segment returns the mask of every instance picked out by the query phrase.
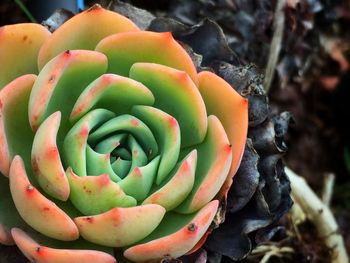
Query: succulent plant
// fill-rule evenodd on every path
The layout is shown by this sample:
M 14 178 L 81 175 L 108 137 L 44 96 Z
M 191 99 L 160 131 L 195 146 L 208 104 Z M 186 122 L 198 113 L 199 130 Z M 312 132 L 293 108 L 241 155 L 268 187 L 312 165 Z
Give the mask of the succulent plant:
M 248 103 L 222 78 L 209 71 L 199 72 L 183 47 L 167 32 L 163 33 L 143 31 L 125 17 L 96 5 L 68 20 L 53 33 L 39 24 L 19 24 L 0 27 L 0 171 L 4 176 L 0 176 L 0 243 L 10 245 L 15 243 L 29 260 L 37 262 L 115 262 L 118 256 L 123 261 L 141 262 L 159 260 L 165 257 L 175 258 L 194 251 L 204 243 L 210 231 L 210 226 L 220 207 L 220 202 L 225 199 L 243 154 L 248 128 Z

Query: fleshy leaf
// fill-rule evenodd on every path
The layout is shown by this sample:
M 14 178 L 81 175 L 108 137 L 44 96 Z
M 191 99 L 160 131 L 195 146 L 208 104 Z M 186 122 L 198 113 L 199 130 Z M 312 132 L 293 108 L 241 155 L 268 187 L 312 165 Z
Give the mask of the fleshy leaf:
M 80 177 L 74 174 L 70 167 L 67 171 L 67 175 L 71 188 L 71 192 L 70 199 L 77 209 L 85 215 L 94 215 L 102 213 L 107 211 L 115 207 L 126 207 L 135 206 L 137 202 L 134 198 L 125 194 L 118 184 L 112 182 L 107 174 L 103 174 L 99 176 L 88 176 Z
M 9 178 L 5 177 L 0 174 L 0 193 L 1 197 L 0 208 L 1 213 L 0 214 L 0 244 L 13 245 L 14 243 L 11 233 L 11 228 L 15 226 L 18 227 L 22 227 L 25 223 L 18 213 L 16 208 L 13 202 L 11 194 L 9 187 Z
M 203 71 L 198 74 L 199 82 L 199 90 L 205 102 L 208 114 L 212 114 L 218 117 L 224 127 L 232 148 L 232 162 L 228 177 L 221 191 L 225 194 L 232 183 L 232 179 L 238 168 L 243 154 L 246 140 L 248 127 L 248 101 L 242 97 L 223 79 L 213 73 L 207 71 Z
M 155 98 L 155 102 L 154 107 L 163 110 L 175 118 L 179 124 L 181 132 L 181 146 L 184 147 L 200 143 L 204 138 L 207 127 L 207 115 L 205 105 L 197 88 L 187 73 L 163 65 L 147 63 L 135 63 L 130 70 L 130 77 L 146 85 L 152 92 Z
M 128 144 L 130 152 L 131 152 L 131 157 L 132 161 L 130 169 L 132 170 L 133 169 L 136 167 L 140 167 L 146 165 L 148 159 L 146 154 L 138 143 L 133 136 L 129 136 L 128 140 Z
M 112 168 L 115 173 L 121 178 L 123 178 L 129 173 L 131 166 L 131 164 L 132 162 L 128 160 L 124 160 L 119 157 L 112 163 Z
M 155 179 L 159 162 L 160 157 L 158 156 L 145 166 L 141 167 L 135 167 L 123 180 L 118 183 L 125 193 L 132 196 L 137 200 L 140 201 L 144 200 L 147 196 L 150 190 Z
M 157 175 L 156 184 L 159 185 L 163 180 L 175 166 L 179 156 L 180 148 L 180 129 L 178 123 L 175 118 L 164 112 L 158 109 L 152 107 L 146 106 L 135 106 L 132 110 L 133 115 L 134 115 L 143 121 L 152 131 L 158 143 L 160 150 L 161 158 Z
M 111 179 L 115 182 L 119 182 L 121 179 L 114 171 L 112 168 L 110 161 L 110 154 L 101 154 L 95 151 L 88 145 L 86 147 L 86 165 L 87 173 L 90 174 L 100 174 L 107 173 Z
M 38 74 L 37 61 L 39 50 L 43 43 L 51 34 L 46 28 L 41 25 L 32 23 L 25 23 L 23 24 L 17 24 L 0 27 L 0 90 L 7 84 L 20 76 L 27 74 Z
M 135 117 L 127 114 L 123 114 L 110 120 L 102 125 L 89 136 L 89 142 L 93 144 L 97 143 L 99 140 L 108 135 L 119 131 L 123 131 L 130 132 L 133 136 L 133 137 L 137 139 L 150 159 L 157 155 L 158 151 L 157 143 L 150 129 L 141 121 Z
M 154 102 L 154 97 L 147 87 L 140 83 L 131 79 L 112 74 L 104 74 L 89 85 L 80 95 L 71 113 L 71 120 L 76 120 L 92 109 L 97 108 L 101 108 L 109 110 L 119 115 L 129 113 L 132 106 L 135 105 L 152 105 Z
M 76 15 L 59 27 L 43 45 L 40 51 L 38 61 L 39 69 L 42 69 L 47 62 L 60 53 L 66 50 L 81 49 L 90 50 L 94 50 L 98 42 L 107 36 L 117 33 L 127 31 L 137 31 L 139 30 L 135 24 L 125 17 L 111 11 L 104 9 L 100 5 L 96 5 L 81 13 Z
M 127 134 L 115 134 L 117 135 L 113 135 L 105 139 L 96 145 L 94 148 L 96 151 L 102 154 L 110 153 L 116 148 L 123 143 L 126 139 Z
M 32 164 L 34 173 L 39 184 L 44 191 L 50 195 L 60 200 L 65 201 L 68 199 L 70 191 L 69 184 L 61 160 L 59 151 L 56 144 L 56 138 L 60 123 L 61 116 L 60 112 L 56 112 L 47 118 L 40 126 L 34 137 L 32 152 Z
M 97 127 L 106 121 L 114 117 L 115 115 L 114 113 L 103 109 L 97 109 L 92 111 L 87 114 L 76 123 L 71 129 L 65 137 L 63 146 L 64 152 L 64 159 L 67 165 L 71 167 L 76 174 L 80 176 L 87 176 L 86 165 L 86 151 L 87 141 L 89 134 L 91 130 Z
M 96 263 L 116 263 L 115 258 L 108 254 L 100 251 L 88 250 L 66 249 L 58 249 L 46 247 L 40 245 L 31 238 L 23 231 L 17 228 L 13 228 L 11 232 L 16 244 L 26 257 L 33 262 L 40 263 L 47 263 L 51 262 L 58 263 L 72 263 L 70 262 L 79 263 L 93 262 Z
M 153 239 L 153 236 L 161 236 L 156 239 L 145 243 L 139 244 L 129 248 L 124 252 L 124 256 L 128 259 L 137 262 L 146 262 L 149 260 L 162 259 L 165 255 L 174 258 L 181 256 L 191 250 L 206 232 L 212 221 L 216 213 L 219 201 L 215 200 L 209 203 L 193 216 L 178 215 L 185 218 L 185 220 L 173 214 L 164 218 L 161 224 L 151 235 L 148 239 Z M 185 224 L 179 226 L 180 222 Z
M 165 213 L 165 209 L 157 204 L 152 204 L 151 204 L 127 208 L 114 208 L 100 215 L 92 216 L 78 217 L 74 219 L 78 227 L 81 234 L 85 239 L 98 244 L 114 247 L 121 247 L 130 245 L 142 239 L 150 234 L 160 223 Z
M 88 84 L 99 76 L 104 73 L 107 68 L 107 58 L 101 53 L 93 51 L 83 50 L 77 50 L 69 51 L 69 50 L 60 54 L 45 65 L 39 74 L 32 91 L 29 103 L 29 119 L 32 129 L 36 130 L 43 120 L 56 111 L 61 111 L 63 121 L 60 129 L 64 134 L 70 126 L 68 121 L 69 115 L 78 97 Z
M 60 240 L 66 241 L 75 240 L 79 237 L 79 233 L 77 227 L 69 216 L 54 203 L 41 194 L 28 180 L 22 159 L 18 156 L 15 156 L 12 162 L 9 175 L 10 183 L 10 188 L 14 203 L 19 213 L 25 222 L 39 232 L 50 237 Z
M 110 36 L 105 38 L 97 45 L 96 50 L 106 54 L 110 63 L 109 64 L 108 72 L 119 74 L 123 76 L 128 76 L 130 68 L 134 63 L 141 62 L 155 63 L 164 65 L 187 72 L 187 73 L 196 85 L 198 83 L 196 69 L 190 57 L 179 43 L 175 41 L 170 32 L 165 33 L 161 33 L 142 31 L 136 32 L 126 32 Z
M 18 154 L 19 155 L 24 156 L 25 163 L 28 170 L 31 166 L 30 161 L 30 155 L 33 138 L 34 137 L 29 124 L 27 111 L 29 98 L 32 87 L 36 77 L 35 75 L 25 75 L 16 79 L 7 85 L 4 89 L 0 90 L 0 171 L 3 175 L 8 176 L 11 161 L 14 156 Z
M 177 212 L 184 213 L 192 213 L 198 210 L 214 198 L 219 191 L 226 179 L 231 165 L 232 157 L 232 149 L 224 129 L 219 119 L 212 115 L 208 117 L 208 131 L 203 143 L 197 146 L 198 156 L 198 160 L 194 186 L 192 191 L 185 201 L 176 209 Z
M 173 209 L 183 202 L 190 192 L 191 192 L 194 182 L 197 160 L 197 151 L 193 150 L 181 163 L 175 173 L 167 183 L 159 189 L 150 195 L 148 198 L 143 201 L 143 204 L 150 204 L 148 203 L 158 204 L 164 207 L 168 211 Z

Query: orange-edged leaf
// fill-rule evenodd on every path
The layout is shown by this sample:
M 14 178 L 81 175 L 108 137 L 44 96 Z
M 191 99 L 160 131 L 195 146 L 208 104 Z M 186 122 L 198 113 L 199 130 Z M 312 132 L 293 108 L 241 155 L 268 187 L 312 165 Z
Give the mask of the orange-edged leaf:
M 32 166 L 38 182 L 42 189 L 51 196 L 63 201 L 68 199 L 70 191 L 69 184 L 61 160 L 60 154 L 56 144 L 56 138 L 60 123 L 61 116 L 60 112 L 55 112 L 44 121 L 36 133 L 34 139 L 32 151 Z
M 226 81 L 213 73 L 207 71 L 203 71 L 198 74 L 199 82 L 199 90 L 205 102 L 208 114 L 212 114 L 218 117 L 224 127 L 232 148 L 232 162 L 228 178 L 222 190 L 222 194 L 225 194 L 229 188 L 232 182 L 232 178 L 238 169 L 244 150 L 247 135 L 248 125 L 248 101 L 237 93 Z
M 81 49 L 90 50 L 94 50 L 98 42 L 105 37 L 116 33 L 128 31 L 137 31 L 139 30 L 134 23 L 125 17 L 114 12 L 105 9 L 98 5 L 94 5 L 93 7 L 73 17 L 58 28 L 44 44 L 40 50 L 38 61 L 39 69 L 42 69 L 47 62 L 60 53 L 66 50 Z
M 87 240 L 97 244 L 114 247 L 120 247 L 130 245 L 148 236 L 160 223 L 165 213 L 165 209 L 159 205 L 153 204 L 139 206 L 126 208 L 114 208 L 100 215 L 92 216 L 78 217 L 74 219 L 79 229 L 81 235 Z
M 24 156 L 27 168 L 30 168 L 30 154 L 34 135 L 31 130 L 28 120 L 28 103 L 31 90 L 36 77 L 35 75 L 25 75 L 16 79 L 10 83 L 3 89 L 0 92 L 0 171 L 3 175 L 8 176 L 11 161 L 14 155 L 19 155 Z
M 232 149 L 224 129 L 218 118 L 212 115 L 208 117 L 208 129 L 207 134 L 203 142 L 195 148 L 198 150 L 198 160 L 194 186 L 192 192 L 180 206 L 176 208 L 176 211 L 180 213 L 192 213 L 198 210 L 215 197 L 221 188 L 227 177 L 231 165 L 232 157 Z
M 137 32 L 128 32 L 116 34 L 105 38 L 97 45 L 96 50 L 105 54 L 109 60 L 109 67 L 108 72 L 115 73 L 124 76 L 128 76 L 130 68 L 134 63 L 141 62 L 155 63 L 160 64 L 186 72 L 191 78 L 196 85 L 198 83 L 196 69 L 190 57 L 181 45 L 175 40 L 170 32 L 162 33 L 143 31 L 139 31 Z
M 13 228 L 11 232 L 16 244 L 23 253 L 31 262 L 42 263 L 85 263 L 89 262 L 100 263 L 116 263 L 115 258 L 108 254 L 104 252 L 89 250 L 65 249 L 58 249 L 42 246 L 28 236 L 25 232 L 18 228 Z
M 34 84 L 29 103 L 29 120 L 32 127 L 35 131 L 43 121 L 47 117 L 56 111 L 61 111 L 62 119 L 61 130 L 66 132 L 69 127 L 68 119 L 76 100 L 89 83 L 105 72 L 107 65 L 107 58 L 101 53 L 95 51 L 83 50 L 75 50 L 63 52 L 49 62 L 40 72 L 37 79 Z
M 176 231 L 172 233 L 168 233 L 166 235 L 145 243 L 138 244 L 129 248 L 124 252 L 124 256 L 128 259 L 137 262 L 145 262 L 153 260 L 159 260 L 166 256 L 176 258 L 185 254 L 191 250 L 206 232 L 212 221 L 216 213 L 219 201 L 214 200 L 201 209 L 187 224 Z M 167 232 L 167 225 L 165 224 L 166 232 Z M 177 223 L 175 222 L 164 222 L 167 223 Z
M 0 89 L 2 88 L 11 81 L 20 76 L 27 74 L 38 74 L 37 61 L 39 50 L 43 43 L 51 34 L 46 28 L 39 24 L 29 23 L 25 23 L 21 24 L 17 24 L 0 27 Z
M 204 139 L 207 127 L 207 115 L 205 105 L 198 89 L 187 73 L 182 71 L 159 64 L 145 63 L 135 63 L 130 70 L 130 77 L 142 83 L 150 89 L 155 98 L 155 102 L 154 107 L 166 112 L 177 120 L 180 127 L 181 135 L 181 146 L 184 147 L 194 145 L 199 143 Z
M 10 188 L 13 200 L 19 213 L 25 222 L 39 232 L 45 235 L 56 239 L 65 241 L 76 240 L 79 236 L 78 228 L 70 217 L 54 203 L 41 194 L 29 181 L 21 157 L 15 156 L 12 162 L 9 175 L 10 183 Z

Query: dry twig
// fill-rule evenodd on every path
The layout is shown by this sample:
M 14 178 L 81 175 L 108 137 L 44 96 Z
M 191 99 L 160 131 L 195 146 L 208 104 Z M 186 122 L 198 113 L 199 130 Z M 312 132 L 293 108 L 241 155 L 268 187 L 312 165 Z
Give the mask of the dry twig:
M 320 199 L 307 184 L 304 178 L 294 173 L 293 171 L 286 167 L 285 170 L 290 180 L 291 184 L 292 192 L 292 196 L 296 203 L 299 204 L 303 211 L 306 215 L 309 220 L 314 224 L 317 230 L 320 237 L 324 239 L 324 243 L 332 252 L 332 263 L 348 263 L 349 259 L 346 251 L 343 238 L 338 232 L 338 226 L 334 217 L 331 211 L 327 205 L 323 203 Z

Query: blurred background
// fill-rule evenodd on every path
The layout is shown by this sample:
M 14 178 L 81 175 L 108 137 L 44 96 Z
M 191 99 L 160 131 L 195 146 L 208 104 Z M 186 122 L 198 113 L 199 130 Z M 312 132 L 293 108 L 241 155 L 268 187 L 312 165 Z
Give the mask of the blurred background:
M 223 29 L 230 48 L 236 53 L 237 63 L 242 65 L 253 63 L 257 66 L 260 73 L 265 75 L 264 86 L 269 98 L 272 114 L 287 111 L 292 112 L 293 120 L 287 140 L 288 151 L 284 160 L 285 164 L 299 175 L 305 178 L 313 190 L 321 197 L 328 191 L 329 205 L 339 225 L 339 232 L 343 235 L 348 253 L 350 252 L 350 127 L 348 123 L 350 119 L 350 1 L 332 0 L 201 0 L 195 1 L 177 0 L 167 1 L 135 0 L 126 2 L 147 10 L 156 16 L 172 17 L 188 25 L 194 25 L 207 17 L 217 22 Z M 265 257 L 269 250 L 253 255 L 244 262 L 260 262 L 264 258 L 271 261 L 264 262 L 331 262 L 330 254 L 324 246 L 322 238 L 318 237 L 314 225 L 303 219 L 296 232 L 293 211 L 279 222 L 286 227 L 289 239 L 287 243 L 303 256 L 304 261 L 295 261 L 290 254 L 281 252 Z M 78 12 L 97 2 L 106 8 L 120 1 L 63 0 L 59 1 L 31 0 L 0 0 L 0 25 L 32 21 L 40 22 L 46 19 L 58 8 L 64 8 L 74 13 Z

